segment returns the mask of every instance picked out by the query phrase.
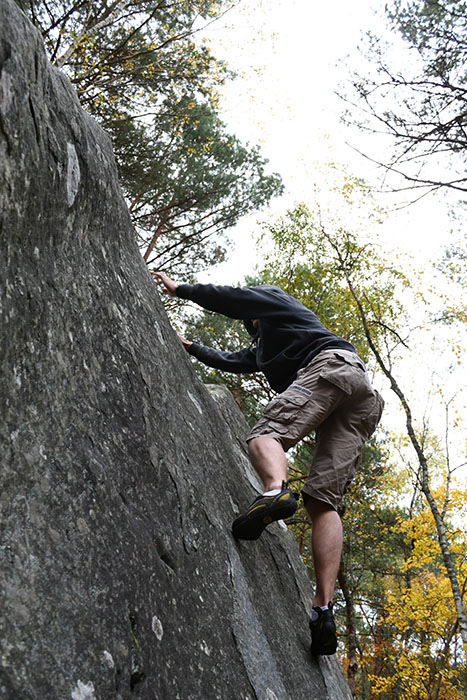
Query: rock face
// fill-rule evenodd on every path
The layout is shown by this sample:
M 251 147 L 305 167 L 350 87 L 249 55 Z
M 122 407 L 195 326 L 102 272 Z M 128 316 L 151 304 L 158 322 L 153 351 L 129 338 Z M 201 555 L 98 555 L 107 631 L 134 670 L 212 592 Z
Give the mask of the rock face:
M 257 483 L 244 450 L 245 423 L 228 393 L 217 387 L 210 392 L 196 379 L 189 360 L 169 324 L 154 285 L 136 248 L 128 212 L 120 191 L 110 141 L 103 131 L 81 108 L 68 80 L 47 64 L 40 37 L 12 0 L 0 0 L 0 53 L 1 343 L 1 398 L 0 567 L 1 665 L 0 696 L 9 700 L 102 700 L 135 698 L 165 700 L 342 700 L 351 698 L 337 659 L 311 659 L 307 619 L 313 593 L 290 532 L 277 523 L 256 543 L 235 543 L 230 534 L 230 523 L 254 496 Z

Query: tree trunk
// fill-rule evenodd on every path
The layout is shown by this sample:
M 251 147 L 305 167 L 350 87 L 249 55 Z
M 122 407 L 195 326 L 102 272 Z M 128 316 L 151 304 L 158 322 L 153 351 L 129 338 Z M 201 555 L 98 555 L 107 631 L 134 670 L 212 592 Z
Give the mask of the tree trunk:
M 446 530 L 444 522 L 430 488 L 428 466 L 424 452 L 417 438 L 414 430 L 411 411 L 405 396 L 394 377 L 391 370 L 387 366 L 373 342 L 364 310 L 360 300 L 347 273 L 345 273 L 348 286 L 358 308 L 370 348 L 383 372 L 390 382 L 391 388 L 398 397 L 405 411 L 407 432 L 418 459 L 421 473 L 420 486 L 431 510 L 435 523 L 438 541 L 440 546 L 443 562 L 446 568 L 451 587 L 457 614 L 459 629 L 464 646 L 464 652 L 467 645 L 467 616 L 463 604 L 462 597 L 453 556 L 450 550 L 446 535 Z
M 55 65 L 60 69 L 67 62 L 75 51 L 77 47 L 84 37 L 91 32 L 94 32 L 112 23 L 116 15 L 129 4 L 128 0 L 120 0 L 116 2 L 105 12 L 103 17 L 90 27 L 85 28 L 69 48 L 60 57 L 56 59 Z
M 158 239 L 162 234 L 168 219 L 168 211 L 163 216 L 147 248 L 143 257 L 143 258 L 146 263 Z

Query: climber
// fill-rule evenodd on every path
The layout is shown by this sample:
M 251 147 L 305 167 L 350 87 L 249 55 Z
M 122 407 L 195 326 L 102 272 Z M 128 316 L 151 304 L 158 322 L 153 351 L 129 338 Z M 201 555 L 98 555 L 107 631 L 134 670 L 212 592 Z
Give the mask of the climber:
M 312 431 L 316 433 L 316 443 L 309 475 L 302 489 L 305 506 L 312 524 L 312 551 L 317 585 L 310 623 L 313 654 L 329 655 L 336 652 L 337 640 L 331 603 L 342 551 L 342 526 L 337 507 L 354 475 L 363 445 L 375 430 L 385 403 L 371 385 L 364 364 L 350 343 L 327 330 L 314 313 L 276 287 L 264 286 L 238 288 L 205 284 L 177 284 L 163 273 L 153 272 L 154 279 L 165 293 L 195 302 L 203 308 L 243 321 L 252 339 L 250 347 L 231 353 L 216 350 L 179 337 L 187 352 L 211 368 L 237 373 L 263 372 L 272 388 L 279 394 L 266 405 L 262 417 L 247 437 L 249 456 L 264 485 L 264 491 L 232 525 L 232 533 L 237 539 L 256 540 L 269 523 L 292 516 L 297 509 L 297 498 L 288 485 L 286 452 Z

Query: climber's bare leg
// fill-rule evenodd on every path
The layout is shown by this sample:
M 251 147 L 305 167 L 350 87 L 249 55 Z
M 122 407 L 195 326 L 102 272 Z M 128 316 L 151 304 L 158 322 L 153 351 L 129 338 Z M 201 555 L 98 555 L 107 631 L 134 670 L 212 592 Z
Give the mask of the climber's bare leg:
M 297 508 L 297 503 L 294 494 L 288 489 L 282 489 L 282 482 L 287 480 L 287 462 L 283 448 L 277 440 L 266 436 L 258 436 L 248 441 L 250 455 L 252 463 L 264 484 L 265 493 L 254 500 L 250 507 L 235 520 L 232 525 L 232 534 L 236 539 L 245 540 L 254 540 L 258 538 L 269 524 L 275 521 L 289 518 L 294 514 Z
M 315 606 L 325 606 L 332 600 L 336 580 L 341 558 L 343 537 L 341 519 L 337 512 L 329 504 L 306 495 L 305 503 L 312 525 L 312 550 L 316 582 L 315 598 L 313 604 Z
M 279 441 L 273 438 L 265 436 L 259 436 L 248 441 L 248 449 L 251 462 L 263 483 L 265 491 L 282 488 L 282 482 L 287 480 L 287 475 L 288 467 L 285 453 Z

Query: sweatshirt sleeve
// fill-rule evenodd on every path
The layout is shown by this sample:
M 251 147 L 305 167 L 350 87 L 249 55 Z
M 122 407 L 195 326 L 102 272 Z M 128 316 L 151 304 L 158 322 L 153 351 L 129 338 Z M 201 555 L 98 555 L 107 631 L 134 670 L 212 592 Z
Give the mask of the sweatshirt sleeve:
M 180 284 L 177 288 L 177 297 L 190 300 L 208 310 L 220 313 L 231 318 L 242 320 L 258 318 L 265 318 L 269 316 L 276 316 L 282 312 L 290 313 L 291 307 L 291 299 L 280 289 L 273 287 L 241 287 L 221 286 L 209 284 Z
M 206 365 L 216 369 L 234 373 L 251 373 L 259 371 L 257 366 L 255 353 L 249 348 L 232 353 L 216 350 L 212 348 L 195 343 L 192 343 L 188 350 L 189 354 L 195 357 Z

